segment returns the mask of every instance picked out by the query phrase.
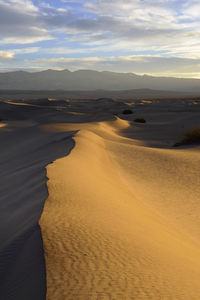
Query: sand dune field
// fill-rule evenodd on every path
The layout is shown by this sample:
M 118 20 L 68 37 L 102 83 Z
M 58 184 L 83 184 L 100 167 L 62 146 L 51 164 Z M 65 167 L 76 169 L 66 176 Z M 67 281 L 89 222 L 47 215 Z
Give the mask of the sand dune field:
M 37 99 L 29 101 L 12 101 L 8 100 L 0 102 L 0 141 L 1 184 L 0 211 L 0 299 L 5 300 L 176 300 L 200 300 L 200 203 L 199 198 L 200 192 L 199 145 L 173 147 L 180 135 L 193 126 L 199 126 L 200 101 L 186 100 L 150 100 L 120 101 L 106 98 L 97 100 L 69 100 Z M 144 118 L 146 123 L 134 122 L 139 118 Z

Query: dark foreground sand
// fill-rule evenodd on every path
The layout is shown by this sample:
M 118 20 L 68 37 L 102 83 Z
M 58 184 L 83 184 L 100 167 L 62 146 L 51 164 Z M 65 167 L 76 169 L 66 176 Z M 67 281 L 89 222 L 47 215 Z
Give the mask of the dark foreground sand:
M 47 179 L 45 166 L 57 158 L 68 154 L 73 146 L 72 133 L 53 134 L 41 132 L 36 124 L 24 123 L 15 122 L 7 126 L 0 129 L 1 149 L 0 161 L 1 165 L 0 208 L 0 299 L 5 300 L 39 300 L 45 299 L 46 291 L 46 282 L 43 246 L 40 229 L 38 222 L 43 208 L 44 202 L 48 195 L 46 184 Z

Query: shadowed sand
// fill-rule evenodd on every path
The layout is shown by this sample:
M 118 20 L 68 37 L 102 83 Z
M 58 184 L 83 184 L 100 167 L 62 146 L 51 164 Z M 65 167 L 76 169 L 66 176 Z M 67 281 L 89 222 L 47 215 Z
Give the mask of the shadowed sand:
M 200 224 L 199 211 L 200 207 L 199 200 L 200 187 L 198 183 L 200 158 L 198 150 L 177 149 L 163 149 L 144 147 L 143 143 L 126 137 L 126 128 L 130 134 L 131 129 L 128 121 L 117 119 L 115 121 L 83 124 L 58 124 L 43 126 L 43 130 L 52 131 L 70 131 L 79 130 L 75 137 L 75 147 L 69 156 L 57 160 L 47 168 L 49 196 L 45 203 L 45 207 L 40 222 L 44 243 L 47 274 L 47 300 L 90 300 L 101 299 L 118 300 L 141 299 L 199 299 L 200 291 L 200 243 L 199 238 Z
M 72 138 L 74 132 L 62 133 L 49 133 L 41 132 L 37 125 L 30 121 L 18 121 L 9 122 L 0 131 L 0 138 L 1 142 L 0 153 L 0 178 L 1 182 L 0 189 L 0 300 L 42 300 L 46 299 L 46 284 L 45 267 L 42 238 L 40 228 L 38 224 L 43 208 L 44 202 L 48 195 L 46 184 L 47 180 L 45 166 L 57 158 L 68 154 L 74 145 Z

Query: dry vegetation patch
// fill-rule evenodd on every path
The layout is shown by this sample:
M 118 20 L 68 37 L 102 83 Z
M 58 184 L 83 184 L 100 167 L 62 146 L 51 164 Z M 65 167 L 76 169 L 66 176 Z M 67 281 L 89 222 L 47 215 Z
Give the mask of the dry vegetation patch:
M 174 144 L 174 147 L 181 146 L 181 145 L 194 144 L 200 144 L 200 127 L 196 126 L 191 129 L 190 129 L 183 134 L 183 136 L 182 136 L 180 141 Z
M 137 118 L 133 120 L 135 121 L 133 122 L 142 123 L 146 123 L 146 120 L 143 118 Z

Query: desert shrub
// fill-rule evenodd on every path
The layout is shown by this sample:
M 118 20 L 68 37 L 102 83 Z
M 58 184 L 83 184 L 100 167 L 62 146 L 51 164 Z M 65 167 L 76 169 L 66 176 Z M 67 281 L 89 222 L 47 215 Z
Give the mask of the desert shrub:
M 180 141 L 174 144 L 175 147 L 178 146 L 190 144 L 195 144 L 200 143 L 200 127 L 197 126 L 185 132 L 181 138 Z
M 129 109 L 125 109 L 125 111 L 124 109 L 122 113 L 126 115 L 129 114 L 133 114 L 133 111 Z
M 142 123 L 146 123 L 146 120 L 143 118 L 137 118 L 133 121 L 135 122 Z

